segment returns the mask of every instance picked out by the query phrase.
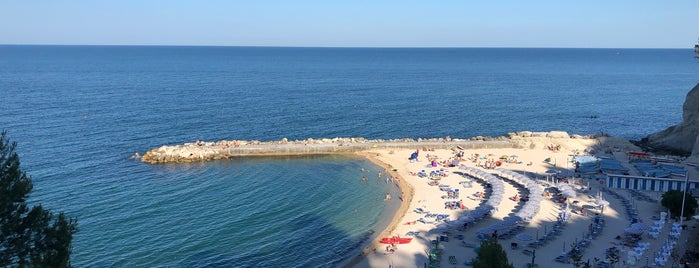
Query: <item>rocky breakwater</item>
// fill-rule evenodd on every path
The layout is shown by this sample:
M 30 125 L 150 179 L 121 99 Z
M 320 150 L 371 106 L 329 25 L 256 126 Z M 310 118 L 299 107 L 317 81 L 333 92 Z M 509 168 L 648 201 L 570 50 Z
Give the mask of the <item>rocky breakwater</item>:
M 511 146 L 507 141 L 483 137 L 479 137 L 467 140 L 442 138 L 422 139 L 395 139 L 385 140 L 381 139 L 371 140 L 360 138 L 309 139 L 292 141 L 285 139 L 278 141 L 233 141 L 225 140 L 214 142 L 200 142 L 186 143 L 182 145 L 163 146 L 149 150 L 141 157 L 141 161 L 152 164 L 161 163 L 194 162 L 225 159 L 242 156 L 275 156 L 298 155 L 312 155 L 359 152 L 379 148 L 404 148 L 419 149 L 423 148 L 438 149 L 451 148 L 458 145 L 464 148 L 499 148 Z
M 410 138 L 400 139 L 378 139 L 372 140 L 360 138 L 311 139 L 290 141 L 286 139 L 278 141 L 248 141 L 226 140 L 214 142 L 198 142 L 186 143 L 181 145 L 163 146 L 149 150 L 141 158 L 142 162 L 154 164 L 159 163 L 178 163 L 195 162 L 228 159 L 232 157 L 251 156 L 317 155 L 322 154 L 351 153 L 376 149 L 419 149 L 423 150 L 436 149 L 458 149 L 507 148 L 545 148 L 552 145 L 562 145 L 562 149 L 571 149 L 586 148 L 594 144 L 599 144 L 596 136 L 570 135 L 563 131 L 537 132 L 524 131 L 513 133 L 509 133 L 507 137 L 487 137 L 481 136 L 465 139 L 447 137 L 443 138 L 415 139 Z
M 699 83 L 695 87 L 688 92 L 683 107 L 682 122 L 676 125 L 659 132 L 650 135 L 640 141 L 640 145 L 655 150 L 667 151 L 674 154 L 687 154 L 692 153 L 692 158 L 699 160 Z

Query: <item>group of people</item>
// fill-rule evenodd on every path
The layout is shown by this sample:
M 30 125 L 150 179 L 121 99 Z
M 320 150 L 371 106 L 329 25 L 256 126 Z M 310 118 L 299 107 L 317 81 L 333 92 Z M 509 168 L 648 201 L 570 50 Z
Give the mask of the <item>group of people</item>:
M 386 246 L 386 253 L 384 254 L 389 254 L 393 253 L 397 250 L 397 246 L 395 244 L 391 244 Z
M 487 159 L 484 163 L 478 162 L 478 166 L 483 168 L 486 169 L 494 169 L 502 164 L 500 161 L 498 161 L 491 159 Z
M 446 202 L 445 205 L 445 209 L 453 209 L 451 210 L 458 209 L 466 209 L 468 208 L 464 205 L 462 200 L 457 201 L 459 202 Z
M 550 144 L 551 145 L 547 146 L 547 149 L 553 152 L 557 152 L 560 151 L 561 147 L 561 145 L 557 144 Z

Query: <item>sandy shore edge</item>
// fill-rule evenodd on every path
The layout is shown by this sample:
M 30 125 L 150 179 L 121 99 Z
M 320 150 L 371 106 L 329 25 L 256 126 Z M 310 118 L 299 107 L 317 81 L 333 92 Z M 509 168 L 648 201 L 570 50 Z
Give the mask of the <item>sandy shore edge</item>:
M 345 267 L 353 267 L 362 262 L 368 254 L 372 254 L 376 249 L 380 249 L 382 246 L 378 241 L 383 237 L 390 237 L 397 227 L 401 219 L 403 219 L 407 213 L 414 196 L 414 187 L 409 183 L 395 171 L 393 166 L 380 160 L 376 157 L 378 153 L 372 152 L 368 152 L 358 152 L 354 155 L 368 159 L 370 162 L 387 170 L 390 175 L 398 179 L 398 185 L 402 193 L 402 199 L 403 199 L 399 208 L 394 215 L 387 227 L 383 230 L 364 248 L 360 254 L 354 257 L 342 266 Z

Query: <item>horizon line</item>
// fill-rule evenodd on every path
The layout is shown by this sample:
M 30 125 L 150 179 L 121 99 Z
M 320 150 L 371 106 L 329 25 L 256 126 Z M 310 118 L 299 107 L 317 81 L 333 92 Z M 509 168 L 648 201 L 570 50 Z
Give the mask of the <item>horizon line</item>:
M 552 47 L 543 46 L 539 47 L 535 46 L 451 46 L 320 46 L 290 45 L 286 46 L 282 45 L 206 45 L 164 44 L 43 44 L 21 43 L 0 43 L 0 46 L 68 46 L 123 47 L 222 47 L 261 48 L 352 48 L 375 49 L 468 49 L 472 48 L 477 49 L 487 48 L 494 49 L 687 49 L 691 51 L 692 47 L 683 48 L 679 47 L 560 47 L 550 46 Z

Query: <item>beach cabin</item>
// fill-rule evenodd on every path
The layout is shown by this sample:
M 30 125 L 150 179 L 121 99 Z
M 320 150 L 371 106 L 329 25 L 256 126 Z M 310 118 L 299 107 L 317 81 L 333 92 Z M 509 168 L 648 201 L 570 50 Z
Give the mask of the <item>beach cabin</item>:
M 688 181 L 688 185 L 685 185 L 685 178 L 680 178 L 676 179 L 672 178 L 645 177 L 641 176 L 617 175 L 611 174 L 606 177 L 606 185 L 611 188 L 628 189 L 648 191 L 655 191 L 664 192 L 670 190 L 683 190 L 685 186 L 687 187 L 687 190 L 699 189 L 699 181 Z

